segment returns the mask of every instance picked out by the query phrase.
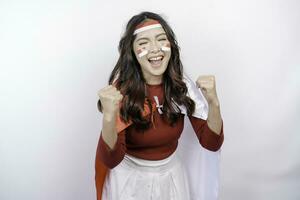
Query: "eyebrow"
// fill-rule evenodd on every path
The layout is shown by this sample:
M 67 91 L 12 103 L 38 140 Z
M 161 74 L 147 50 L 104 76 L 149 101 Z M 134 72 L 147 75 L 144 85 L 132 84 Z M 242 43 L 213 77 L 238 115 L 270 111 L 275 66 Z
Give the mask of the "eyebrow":
M 148 38 L 146 37 L 142 37 L 136 40 L 137 43 L 139 40 L 148 40 Z M 155 36 L 157 38 L 162 35 L 166 35 L 166 33 L 161 33 Z
M 166 33 L 161 33 L 157 35 L 156 34 L 156 38 L 162 35 L 166 35 Z

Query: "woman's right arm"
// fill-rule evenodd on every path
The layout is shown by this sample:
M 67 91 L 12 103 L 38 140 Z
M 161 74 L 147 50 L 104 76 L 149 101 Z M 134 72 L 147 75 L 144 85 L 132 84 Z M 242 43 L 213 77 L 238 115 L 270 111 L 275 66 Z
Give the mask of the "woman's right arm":
M 101 135 L 104 141 L 108 146 L 111 149 L 113 149 L 116 143 L 118 135 L 116 127 L 116 119 L 117 115 L 115 114 L 108 114 L 104 112 L 103 111 L 102 129 L 102 133 Z
M 118 165 L 123 159 L 125 155 L 126 149 L 126 141 L 125 139 L 126 129 L 125 129 L 119 133 L 118 134 L 116 142 L 113 149 L 112 150 L 104 140 L 102 136 L 103 132 L 100 136 L 100 138 L 99 140 L 96 155 L 96 164 L 97 162 L 97 161 L 101 161 L 104 165 L 111 169 Z
M 98 91 L 98 95 L 100 99 L 102 112 L 103 114 L 103 118 L 102 125 L 103 123 L 102 130 L 102 136 L 106 144 L 112 149 L 116 143 L 117 139 L 116 119 L 119 113 L 119 104 L 123 97 L 119 91 L 114 87 L 114 86 L 110 85 Z
M 125 154 L 126 148 L 125 138 L 125 134 L 126 130 L 124 130 L 118 134 L 117 129 L 116 119 L 119 114 L 119 104 L 123 97 L 117 89 L 114 86 L 110 85 L 98 91 L 98 93 L 101 103 L 101 108 L 103 115 L 102 128 L 102 132 L 99 141 L 97 149 L 97 153 L 96 157 L 102 161 L 107 167 L 112 168 L 119 164 L 122 160 Z

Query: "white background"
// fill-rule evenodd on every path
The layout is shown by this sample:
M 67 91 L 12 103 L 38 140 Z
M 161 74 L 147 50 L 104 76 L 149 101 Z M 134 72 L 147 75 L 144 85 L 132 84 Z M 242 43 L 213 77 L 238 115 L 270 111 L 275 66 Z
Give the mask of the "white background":
M 94 172 L 94 163 L 96 148 L 101 128 L 101 116 L 96 107 L 97 91 L 106 85 L 110 73 L 118 58 L 117 45 L 127 22 L 134 15 L 145 10 L 160 13 L 169 22 L 177 37 L 181 50 L 181 57 L 186 71 L 195 80 L 198 75 L 212 74 L 216 76 L 218 93 L 224 124 L 225 140 L 222 153 L 220 200 L 300 200 L 300 114 L 300 2 L 296 0 L 235 0 L 219 1 L 215 0 L 181 1 L 116 1 L 76 0 L 10 1 L 0 0 L 0 173 L 0 200 L 84 200 L 95 199 Z

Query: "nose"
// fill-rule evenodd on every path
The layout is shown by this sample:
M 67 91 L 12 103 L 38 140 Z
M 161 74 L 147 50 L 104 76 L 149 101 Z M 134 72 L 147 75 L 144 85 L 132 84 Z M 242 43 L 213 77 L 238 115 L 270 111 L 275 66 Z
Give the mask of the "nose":
M 153 41 L 155 42 L 152 42 L 150 49 L 150 53 L 158 53 L 160 51 L 160 47 L 158 46 L 157 42 Z
M 159 51 L 159 49 L 157 48 L 150 50 L 150 53 L 158 53 Z

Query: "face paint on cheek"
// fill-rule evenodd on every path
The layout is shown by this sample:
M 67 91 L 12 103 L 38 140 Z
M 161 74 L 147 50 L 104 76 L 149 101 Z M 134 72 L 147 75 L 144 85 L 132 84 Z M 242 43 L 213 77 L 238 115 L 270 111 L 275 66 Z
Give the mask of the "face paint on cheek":
M 167 52 L 165 51 L 170 51 L 171 49 L 170 48 L 170 44 L 169 43 L 161 47 L 161 50 Z
M 137 51 L 139 58 L 140 58 L 148 54 L 148 50 L 142 49 L 138 49 Z

